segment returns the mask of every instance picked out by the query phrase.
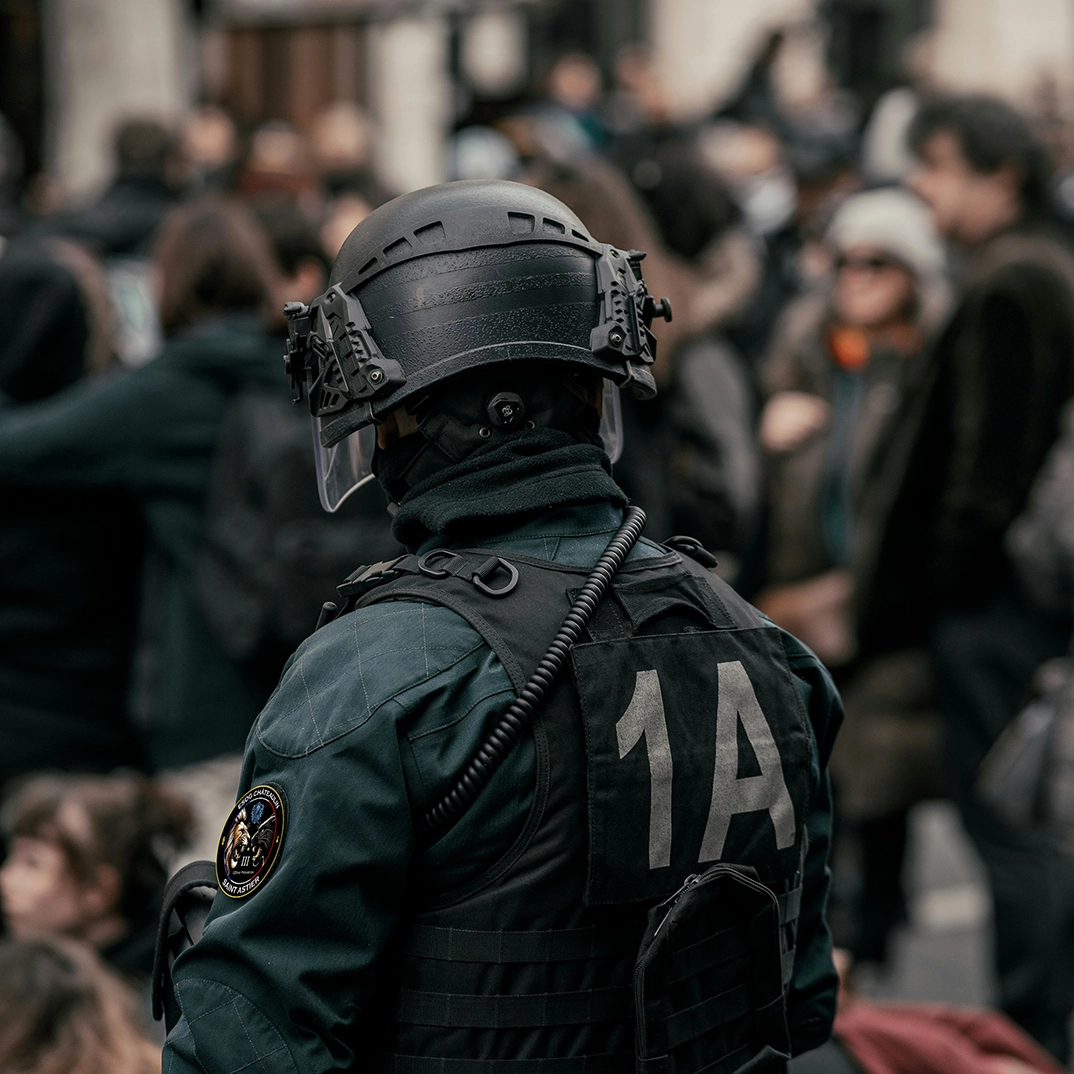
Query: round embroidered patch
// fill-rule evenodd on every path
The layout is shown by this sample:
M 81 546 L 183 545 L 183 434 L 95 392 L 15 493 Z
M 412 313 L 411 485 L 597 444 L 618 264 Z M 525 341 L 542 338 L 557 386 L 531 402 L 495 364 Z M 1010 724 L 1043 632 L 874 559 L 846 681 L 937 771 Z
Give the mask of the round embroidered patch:
M 216 868 L 218 886 L 223 893 L 234 899 L 251 895 L 267 878 L 276 863 L 283 837 L 285 818 L 285 804 L 282 792 L 275 787 L 265 785 L 255 787 L 243 794 L 234 807 L 222 831 L 217 853 Z

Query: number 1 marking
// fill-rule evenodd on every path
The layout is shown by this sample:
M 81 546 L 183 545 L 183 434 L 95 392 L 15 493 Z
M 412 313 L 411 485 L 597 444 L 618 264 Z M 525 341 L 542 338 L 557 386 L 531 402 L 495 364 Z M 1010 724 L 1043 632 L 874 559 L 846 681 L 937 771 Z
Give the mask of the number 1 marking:
M 620 759 L 624 758 L 644 736 L 650 774 L 650 816 L 648 849 L 650 870 L 669 866 L 671 861 L 673 764 L 658 672 L 654 670 L 636 671 L 636 683 L 630 704 L 616 725 Z

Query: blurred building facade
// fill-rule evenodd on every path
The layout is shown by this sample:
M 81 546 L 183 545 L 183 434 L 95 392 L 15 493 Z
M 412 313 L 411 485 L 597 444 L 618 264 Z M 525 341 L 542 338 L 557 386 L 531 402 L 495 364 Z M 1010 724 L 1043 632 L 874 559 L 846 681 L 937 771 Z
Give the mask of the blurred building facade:
M 176 117 L 199 100 L 220 101 L 246 125 L 281 118 L 303 130 L 320 109 L 336 100 L 351 100 L 368 107 L 378 127 L 378 167 L 386 184 L 398 190 L 432 182 L 443 176 L 443 145 L 470 82 L 507 97 L 536 80 L 558 50 L 575 47 L 594 55 L 608 74 L 624 44 L 648 43 L 676 113 L 704 114 L 736 88 L 765 34 L 776 26 L 805 26 L 821 14 L 822 33 L 799 33 L 789 76 L 806 86 L 823 58 L 841 81 L 868 102 L 899 79 L 903 44 L 917 31 L 932 28 L 928 65 L 936 82 L 952 88 L 991 89 L 1028 103 L 1046 93 L 1074 108 L 1074 0 L 751 0 L 468 0 L 0 0 L 0 108 L 20 135 L 30 173 L 44 165 L 68 197 L 87 196 L 108 177 L 108 134 L 118 120 L 134 112 Z

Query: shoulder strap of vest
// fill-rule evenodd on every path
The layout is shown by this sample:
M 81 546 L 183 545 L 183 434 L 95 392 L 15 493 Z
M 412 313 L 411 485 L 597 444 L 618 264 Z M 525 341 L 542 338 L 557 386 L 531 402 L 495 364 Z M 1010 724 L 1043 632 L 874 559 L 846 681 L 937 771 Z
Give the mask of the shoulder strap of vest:
M 499 657 L 518 691 L 522 690 L 569 611 L 573 594 L 582 588 L 591 570 L 590 566 L 556 563 L 519 554 L 486 549 L 434 549 L 420 556 L 411 554 L 357 570 L 338 589 L 342 607 L 325 616 L 325 622 L 348 610 L 390 600 L 412 600 L 445 606 L 467 620 Z M 616 574 L 615 586 L 660 573 L 681 573 L 681 559 L 676 553 L 626 562 Z
M 447 606 L 468 621 L 501 659 L 516 688 L 520 691 L 569 608 L 571 594 L 581 587 L 590 569 L 586 566 L 557 563 L 524 555 L 487 549 L 434 549 L 421 555 L 410 554 L 356 569 L 338 588 L 340 604 L 326 604 L 317 628 L 348 611 L 382 601 L 408 599 Z M 654 594 L 672 578 L 691 577 L 703 583 L 703 592 L 716 627 L 761 627 L 770 625 L 745 600 L 689 553 L 680 553 L 676 546 L 665 554 L 626 562 L 617 573 L 613 590 L 626 596 L 648 591 Z

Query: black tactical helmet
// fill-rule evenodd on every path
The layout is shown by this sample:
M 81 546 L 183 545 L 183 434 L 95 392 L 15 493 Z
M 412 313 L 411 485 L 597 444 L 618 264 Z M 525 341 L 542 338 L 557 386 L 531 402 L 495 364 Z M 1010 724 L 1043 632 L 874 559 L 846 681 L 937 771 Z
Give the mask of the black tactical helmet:
M 668 302 L 654 303 L 641 280 L 641 252 L 625 252 L 592 239 L 579 219 L 557 199 L 535 188 L 507 181 L 463 181 L 427 188 L 397 198 L 376 210 L 355 228 L 337 256 L 328 290 L 308 307 L 290 302 L 287 369 L 298 400 L 307 395 L 323 448 L 330 448 L 355 431 L 380 421 L 394 409 L 451 377 L 485 366 L 549 361 L 594 372 L 644 399 L 656 394 L 650 369 L 656 346 L 649 327 L 655 314 L 671 318 Z

